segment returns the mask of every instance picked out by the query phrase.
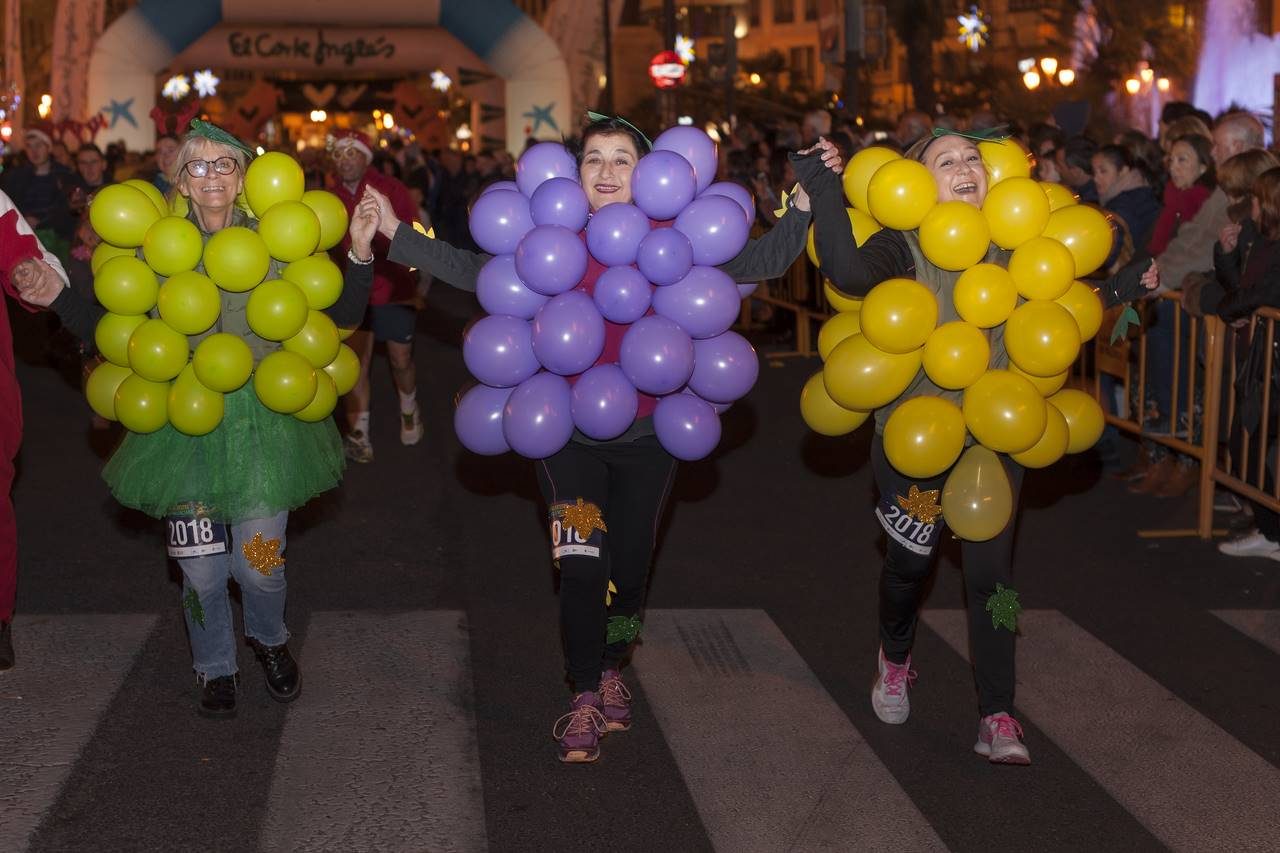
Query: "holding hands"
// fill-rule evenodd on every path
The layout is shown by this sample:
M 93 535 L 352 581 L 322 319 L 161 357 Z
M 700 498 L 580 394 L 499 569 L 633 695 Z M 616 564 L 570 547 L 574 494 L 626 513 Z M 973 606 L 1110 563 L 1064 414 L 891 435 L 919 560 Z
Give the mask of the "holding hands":
M 843 162 L 839 149 L 829 140 L 820 137 L 818 143 L 813 146 L 796 152 L 797 155 L 806 156 L 811 154 L 820 153 L 822 164 L 838 176 L 843 172 Z M 810 202 L 809 197 L 802 184 L 795 196 L 795 205 L 797 209 L 804 211 L 810 211 Z
M 377 202 L 372 196 L 378 193 L 367 187 L 351 216 L 349 233 L 353 253 L 360 258 L 372 258 L 371 241 L 379 229 L 379 207 Z
M 47 308 L 57 297 L 65 286 L 64 281 L 47 262 L 39 258 L 31 258 L 16 265 L 10 275 L 11 281 L 21 298 L 29 304 Z

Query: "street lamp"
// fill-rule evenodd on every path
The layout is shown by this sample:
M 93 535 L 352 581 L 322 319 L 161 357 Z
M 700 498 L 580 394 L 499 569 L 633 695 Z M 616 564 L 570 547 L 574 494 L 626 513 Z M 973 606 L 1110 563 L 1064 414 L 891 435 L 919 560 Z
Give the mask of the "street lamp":
M 1038 58 L 1026 58 L 1019 61 L 1017 67 L 1022 76 L 1022 81 L 1027 90 L 1034 91 L 1043 84 L 1055 84 L 1066 87 L 1071 85 L 1075 82 L 1077 75 L 1075 70 L 1070 68 L 1062 68 L 1058 59 L 1052 56 Z

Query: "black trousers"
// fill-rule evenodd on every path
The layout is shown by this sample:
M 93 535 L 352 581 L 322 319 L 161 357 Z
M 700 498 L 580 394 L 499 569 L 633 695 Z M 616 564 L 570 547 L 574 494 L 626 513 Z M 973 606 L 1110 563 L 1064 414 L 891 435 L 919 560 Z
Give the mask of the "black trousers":
M 606 644 L 607 624 L 610 617 L 636 617 L 641 611 L 660 518 L 674 479 L 677 461 L 660 446 L 655 436 L 646 436 L 631 442 L 595 445 L 571 442 L 557 454 L 535 463 L 539 485 L 549 508 L 553 555 L 560 567 L 560 611 L 568 674 L 576 692 L 597 690 L 602 669 L 615 668 L 630 646 L 629 640 Z M 568 522 L 583 516 L 564 513 L 567 506 L 576 508 L 580 500 L 588 513 L 597 508 L 606 530 L 574 530 Z M 605 605 L 606 591 L 611 580 L 616 588 L 610 607 Z
M 995 593 L 997 583 L 1011 586 L 1011 561 L 1019 495 L 1024 469 L 1005 456 L 1001 455 L 1013 492 L 1013 516 L 1004 531 L 986 542 L 963 542 L 961 551 L 972 654 L 981 715 L 985 716 L 1002 711 L 1012 712 L 1015 679 L 1014 660 L 1015 634 L 1003 627 L 993 628 L 991 616 L 985 609 L 989 597 Z M 890 535 L 880 581 L 879 634 L 886 659 L 895 663 L 905 663 L 913 644 L 923 589 L 935 565 L 936 547 L 923 554 L 906 546 Z M 923 491 L 943 488 L 948 472 L 928 480 L 911 480 L 893 469 L 885 455 L 881 436 L 876 436 L 871 449 L 875 480 L 882 502 L 906 495 L 913 484 Z M 946 519 L 938 518 L 939 533 Z

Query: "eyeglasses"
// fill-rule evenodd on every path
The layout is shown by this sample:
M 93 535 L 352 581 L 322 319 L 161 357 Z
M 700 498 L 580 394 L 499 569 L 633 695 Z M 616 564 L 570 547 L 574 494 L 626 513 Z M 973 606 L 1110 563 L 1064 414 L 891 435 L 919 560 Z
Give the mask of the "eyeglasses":
M 365 155 L 357 147 L 350 145 L 339 147 L 334 153 L 334 158 L 339 160 L 346 159 L 353 159 L 358 157 L 363 158 Z
M 207 176 L 211 168 L 216 174 L 225 175 L 234 173 L 238 167 L 237 161 L 231 157 L 220 157 L 213 161 L 198 159 L 187 162 L 183 167 L 191 177 L 200 178 Z

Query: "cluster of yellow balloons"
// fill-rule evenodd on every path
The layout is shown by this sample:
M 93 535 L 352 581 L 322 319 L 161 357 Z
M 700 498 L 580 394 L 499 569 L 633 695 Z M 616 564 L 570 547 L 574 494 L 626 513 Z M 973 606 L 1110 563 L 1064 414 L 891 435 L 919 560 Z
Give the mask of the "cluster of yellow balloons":
M 351 331 L 339 330 L 323 310 L 336 302 L 342 290 L 342 273 L 325 252 L 340 242 L 349 222 L 342 200 L 325 191 L 304 191 L 303 169 L 290 156 L 274 152 L 255 159 L 246 172 L 244 197 L 237 202 L 259 216 L 258 231 L 233 225 L 217 232 L 205 243 L 196 225 L 186 217 L 181 195 L 171 207 L 153 185 L 136 179 L 102 189 L 90 207 L 90 222 L 103 240 L 91 256 L 95 295 L 107 311 L 95 328 L 95 342 L 104 359 L 87 380 L 86 395 L 94 412 L 139 433 L 152 433 L 167 424 L 193 437 L 211 432 L 223 419 L 225 394 L 238 390 L 252 378 L 257 397 L 268 408 L 312 423 L 325 419 L 358 379 L 358 356 L 342 342 Z M 251 292 L 245 309 L 248 326 L 258 337 L 281 344 L 256 365 L 249 345 L 238 335 L 220 332 L 206 336 L 192 351 L 188 336 L 206 334 L 220 318 L 222 298 L 219 291 Z M 266 280 L 273 258 L 286 264 L 279 279 Z
M 1082 345 L 1099 331 L 1104 306 L 1094 290 L 1076 279 L 1097 269 L 1110 251 L 1113 229 L 1103 213 L 1082 204 L 1060 185 L 1032 181 L 1029 154 L 1014 141 L 978 143 L 989 175 L 988 195 L 981 210 L 962 202 L 938 202 L 936 183 L 926 167 L 885 148 L 868 148 L 853 157 L 845 171 L 844 186 L 854 238 L 860 246 L 882 226 L 918 232 L 921 249 L 932 264 L 962 272 L 952 295 L 957 320 L 940 325 L 937 296 L 921 282 L 896 278 L 878 284 L 861 300 L 847 297 L 825 284 L 827 298 L 837 312 L 819 331 L 818 348 L 825 367 L 807 381 L 801 394 L 801 416 L 814 431 L 836 437 L 858 428 L 874 410 L 893 402 L 914 382 L 920 370 L 939 388 L 963 392 L 961 406 L 943 397 L 921 396 L 902 402 L 885 423 L 884 448 L 891 465 L 910 478 L 929 479 L 951 469 L 942 502 L 949 527 L 963 538 L 979 541 L 995 536 L 1009 522 L 1012 492 L 995 452 L 1006 453 L 1025 467 L 1047 467 L 1067 453 L 1085 451 L 1101 437 L 1103 413 L 1091 395 L 1062 388 Z M 1009 368 L 990 370 L 992 337 L 1002 334 Z M 984 262 L 990 242 L 1013 253 L 1007 268 Z M 819 264 L 811 228 L 808 256 Z M 966 452 L 967 434 L 979 442 Z

